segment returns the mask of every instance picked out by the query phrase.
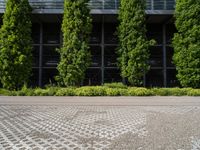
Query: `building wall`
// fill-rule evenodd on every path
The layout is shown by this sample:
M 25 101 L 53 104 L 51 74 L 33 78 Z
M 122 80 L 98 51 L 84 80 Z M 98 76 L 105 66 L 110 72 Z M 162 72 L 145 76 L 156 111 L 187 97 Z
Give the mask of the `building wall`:
M 86 73 L 86 77 L 84 81 L 83 80 L 83 85 L 99 85 L 103 83 L 112 82 L 119 82 L 123 80 L 120 76 L 120 71 L 117 66 L 117 58 L 116 49 L 118 45 L 118 41 L 116 32 L 116 28 L 118 25 L 117 16 L 113 15 L 106 16 L 102 15 L 93 16 L 93 29 L 90 40 L 90 48 L 92 55 L 92 64 L 88 69 Z M 151 56 L 149 62 L 151 66 L 151 70 L 144 77 L 144 85 L 149 87 L 156 86 L 165 87 L 174 86 L 178 85 L 175 75 L 176 75 L 176 71 L 174 66 L 172 62 L 173 48 L 171 46 L 171 41 L 174 32 L 176 32 L 173 22 L 163 22 L 161 18 L 160 22 L 155 22 L 150 21 L 147 25 L 147 37 L 150 39 L 154 39 L 158 42 L 156 45 L 150 48 Z M 31 81 L 33 86 L 43 86 L 46 84 L 55 82 L 54 77 L 57 73 L 56 67 L 59 60 L 59 55 L 56 51 L 56 48 L 59 48 L 62 42 L 62 35 L 60 29 L 61 22 L 57 21 L 49 22 L 48 23 L 42 20 L 38 23 L 33 23 L 33 33 L 34 45 L 33 53 L 34 57 L 33 66 L 33 75 Z

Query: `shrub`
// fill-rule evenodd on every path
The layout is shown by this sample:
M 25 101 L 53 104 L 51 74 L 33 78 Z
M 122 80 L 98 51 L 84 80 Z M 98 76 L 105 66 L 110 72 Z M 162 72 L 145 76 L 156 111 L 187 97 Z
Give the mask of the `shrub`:
M 105 96 L 106 94 L 106 88 L 105 87 L 97 86 L 95 87 L 83 87 L 75 89 L 75 95 L 78 96 Z
M 88 0 L 65 0 L 64 5 L 64 13 L 62 26 L 63 38 L 63 43 L 62 48 L 58 50 L 60 54 L 60 61 L 57 68 L 59 72 L 59 74 L 56 78 L 56 79 L 61 86 L 79 86 L 84 78 L 86 69 L 89 67 L 91 59 L 91 55 L 89 51 L 89 47 L 88 45 L 89 41 L 89 37 L 91 30 L 91 20 L 90 11 L 87 6 L 87 4 Z
M 3 25 L 1 26 L 0 33 L 0 80 L 3 86 L 3 88 L 11 90 L 17 90 L 21 89 L 22 86 L 27 83 L 31 74 L 32 66 L 32 49 L 31 28 L 32 24 L 31 23 L 31 8 L 29 4 L 28 0 L 8 0 L 6 6 L 6 10 L 3 16 Z
M 15 96 L 15 95 L 18 96 L 34 96 L 35 94 L 33 89 L 29 88 L 28 89 L 25 85 L 21 90 L 17 91 L 12 91 L 12 95 Z
M 62 89 L 58 89 L 56 93 L 56 96 L 75 96 L 75 88 L 60 88 Z
M 47 88 L 48 97 L 49 96 L 55 96 L 57 92 L 60 88 L 58 87 L 51 87 Z
M 128 91 L 128 95 L 131 96 L 152 96 L 153 94 L 151 90 L 144 88 L 136 88 L 132 87 L 134 88 L 129 88 Z
M 0 89 L 0 95 L 13 96 L 200 96 L 200 89 L 184 88 L 154 88 L 150 89 L 144 88 L 131 87 L 123 88 L 119 88 L 115 87 L 113 88 L 102 86 L 89 86 L 77 88 L 73 87 L 64 88 L 56 87 L 52 87 L 44 89 L 38 88 L 34 89 L 30 89 L 25 86 L 19 91 L 11 91 L 4 89 Z
M 126 96 L 127 94 L 127 89 L 117 88 L 106 88 L 106 95 L 109 96 Z
M 34 95 L 37 96 L 49 96 L 49 92 L 48 89 L 42 89 L 38 88 L 34 90 Z
M 188 91 L 187 95 L 190 96 L 200 96 L 200 89 L 192 89 Z
M 178 0 L 176 1 L 176 5 L 175 16 L 176 20 L 175 24 L 178 31 L 175 35 L 173 39 L 174 54 L 173 59 L 176 66 L 178 72 L 177 77 L 183 87 L 188 87 L 199 88 L 200 86 L 200 35 L 200 20 L 199 22 L 200 14 L 200 4 L 198 0 Z
M 122 83 L 118 82 L 120 83 L 106 83 L 103 85 L 104 87 L 113 88 L 117 88 L 126 89 L 128 87 Z
M 11 95 L 9 90 L 4 89 L 0 89 L 0 97 L 2 94 L 2 96 L 6 95 L 4 96 L 9 95 L 7 96 Z
M 154 95 L 161 96 L 186 96 L 189 90 L 190 92 L 191 88 L 154 88 L 153 90 L 152 88 L 152 93 L 153 91 Z

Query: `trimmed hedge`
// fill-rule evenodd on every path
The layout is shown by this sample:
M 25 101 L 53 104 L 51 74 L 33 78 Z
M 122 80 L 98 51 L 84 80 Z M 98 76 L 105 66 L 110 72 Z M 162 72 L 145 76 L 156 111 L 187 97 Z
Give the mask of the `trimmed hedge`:
M 141 88 L 133 87 L 123 86 L 117 83 L 113 84 L 107 84 L 104 86 L 95 86 L 75 87 L 62 88 L 58 87 L 48 87 L 44 89 L 39 88 L 33 89 L 28 88 L 24 87 L 19 91 L 11 91 L 3 89 L 0 89 L 0 95 L 9 96 L 200 96 L 200 89 L 184 88 L 145 88 L 139 87 Z

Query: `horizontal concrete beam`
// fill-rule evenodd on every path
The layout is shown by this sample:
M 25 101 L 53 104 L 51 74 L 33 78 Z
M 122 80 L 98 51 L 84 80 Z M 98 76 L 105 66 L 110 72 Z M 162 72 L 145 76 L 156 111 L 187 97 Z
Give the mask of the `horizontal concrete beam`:
M 63 9 L 34 9 L 32 13 L 35 14 L 63 14 Z M 168 14 L 170 15 L 174 13 L 174 10 L 146 10 L 146 14 L 159 15 L 168 15 Z M 91 9 L 91 14 L 99 14 L 99 15 L 103 14 L 107 15 L 105 14 L 118 14 L 119 10 L 111 10 L 107 9 L 109 10 L 94 9 L 92 11 Z M 0 9 L 0 13 L 3 14 L 5 11 L 5 9 Z

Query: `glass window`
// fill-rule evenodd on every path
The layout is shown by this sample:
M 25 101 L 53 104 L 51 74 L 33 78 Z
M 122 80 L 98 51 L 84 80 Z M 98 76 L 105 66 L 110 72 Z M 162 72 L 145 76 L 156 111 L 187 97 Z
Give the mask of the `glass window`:
M 93 44 L 100 44 L 101 42 L 101 36 L 102 38 L 101 33 L 102 35 L 101 28 L 101 23 L 95 23 L 94 22 L 93 27 L 90 39 L 90 43 Z
M 84 85 L 101 85 L 101 77 L 102 79 L 101 74 L 101 69 L 88 69 L 86 72 L 84 83 Z
M 175 8 L 175 0 L 167 0 L 166 5 L 167 3 L 166 8 L 168 10 L 174 10 Z
M 161 69 L 152 69 L 147 73 L 146 78 L 146 83 L 147 87 L 160 87 L 164 86 L 163 83 L 164 79 L 163 78 L 163 70 Z
M 146 0 L 146 10 L 151 10 L 152 6 L 151 8 L 151 0 Z
M 163 10 L 164 8 L 164 0 L 154 0 L 154 10 Z
M 104 50 L 105 50 L 104 55 L 105 61 L 104 59 L 105 67 L 117 67 L 117 59 L 116 48 L 118 47 L 114 46 L 106 46 Z
M 55 83 L 55 77 L 58 73 L 57 69 L 43 69 L 42 76 L 42 85 L 44 86 L 48 84 L 51 84 Z
M 39 44 L 40 42 L 40 24 L 34 23 L 33 22 L 32 29 L 32 35 L 33 43 L 35 44 Z
M 170 45 L 171 43 L 172 45 L 172 40 L 174 36 L 174 33 L 178 32 L 177 31 L 174 24 L 168 24 L 166 27 L 166 44 Z
M 176 69 L 168 69 L 167 72 L 167 87 L 176 87 L 180 86 L 177 78 L 176 77 L 177 72 Z
M 166 27 L 166 44 L 170 45 L 171 43 L 172 45 L 172 40 L 174 36 L 174 33 L 178 32 L 177 31 L 174 24 L 168 24 Z
M 44 24 L 43 27 L 43 43 L 46 44 L 59 44 L 60 42 L 60 25 L 55 23 L 50 23 L 48 24 Z
M 167 67 L 175 67 L 175 65 L 173 63 L 173 57 L 174 51 L 172 47 L 167 46 L 166 49 L 166 55 L 167 59 L 166 57 L 167 61 Z
M 39 69 L 32 69 L 32 73 L 29 81 L 31 82 L 29 83 L 31 87 L 38 87 L 39 85 Z
M 122 82 L 122 77 L 120 75 L 120 70 L 118 69 L 105 69 L 104 81 L 105 83 L 116 82 Z
M 59 47 L 53 46 L 44 46 L 43 49 L 43 66 L 48 67 L 56 67 L 59 61 L 60 55 L 59 57 L 59 53 L 55 50 Z
M 151 47 L 150 50 L 150 58 L 149 63 L 151 66 L 152 67 L 163 67 L 163 53 L 162 46 L 154 46 L 156 47 Z
M 117 7 L 117 3 L 116 0 L 104 0 L 104 9 L 115 9 Z
M 150 24 L 152 25 L 148 24 L 147 27 L 147 37 L 149 40 L 154 39 L 155 40 L 157 45 L 159 45 L 163 43 L 163 36 L 162 29 L 162 25 L 158 24 Z
M 40 52 L 39 54 L 40 50 L 40 47 L 38 46 L 33 46 L 32 53 L 33 57 L 32 66 L 35 67 L 39 67 L 39 58 Z
M 117 24 L 111 23 L 105 23 L 104 26 L 105 30 L 104 41 L 105 39 L 105 44 L 118 44 L 118 39 L 116 30 Z
M 91 49 L 92 60 L 91 67 L 101 67 L 101 47 L 99 46 L 91 46 L 90 51 Z
M 101 0 L 90 0 L 90 2 L 89 3 L 92 9 L 102 9 L 103 7 L 103 1 Z

